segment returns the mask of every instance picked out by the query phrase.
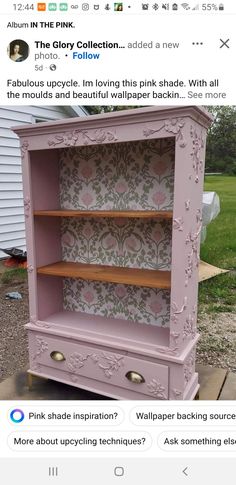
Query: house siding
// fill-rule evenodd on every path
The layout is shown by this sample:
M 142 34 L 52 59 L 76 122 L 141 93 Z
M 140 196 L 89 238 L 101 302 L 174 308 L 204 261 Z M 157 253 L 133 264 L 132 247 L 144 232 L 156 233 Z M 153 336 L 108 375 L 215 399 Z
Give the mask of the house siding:
M 30 124 L 35 122 L 35 119 L 42 119 L 46 121 L 61 119 L 76 116 L 85 116 L 86 112 L 81 108 L 77 106 L 75 112 L 71 107 L 55 106 L 0 106 L 0 248 L 16 247 L 23 250 L 25 249 L 25 235 L 24 214 L 22 184 L 21 157 L 18 137 L 11 131 L 11 127 L 20 124 Z M 0 258 L 5 257 L 5 253 L 0 250 Z

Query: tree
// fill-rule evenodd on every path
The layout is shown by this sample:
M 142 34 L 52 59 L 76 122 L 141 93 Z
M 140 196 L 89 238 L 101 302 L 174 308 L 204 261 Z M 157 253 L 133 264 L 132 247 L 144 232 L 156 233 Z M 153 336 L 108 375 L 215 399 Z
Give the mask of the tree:
M 89 113 L 90 114 L 100 114 L 109 112 L 113 112 L 131 109 L 138 108 L 142 106 L 127 106 L 111 105 L 103 106 L 99 105 L 101 106 L 84 106 Z
M 206 157 L 206 168 L 208 172 L 218 172 L 218 171 L 227 173 L 236 174 L 236 106 L 207 106 L 207 110 L 213 114 L 215 118 L 213 123 L 208 131 Z

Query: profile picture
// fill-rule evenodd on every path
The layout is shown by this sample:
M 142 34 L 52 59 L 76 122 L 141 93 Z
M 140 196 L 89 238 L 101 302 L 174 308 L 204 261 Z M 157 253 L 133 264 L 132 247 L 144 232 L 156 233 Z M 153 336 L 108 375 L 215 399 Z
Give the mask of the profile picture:
M 114 3 L 114 11 L 123 11 L 123 3 Z
M 13 40 L 8 46 L 8 50 L 7 48 L 9 58 L 13 61 L 16 62 L 21 62 L 27 59 L 29 54 L 29 48 L 28 44 L 24 41 L 19 39 L 15 39 L 17 40 Z

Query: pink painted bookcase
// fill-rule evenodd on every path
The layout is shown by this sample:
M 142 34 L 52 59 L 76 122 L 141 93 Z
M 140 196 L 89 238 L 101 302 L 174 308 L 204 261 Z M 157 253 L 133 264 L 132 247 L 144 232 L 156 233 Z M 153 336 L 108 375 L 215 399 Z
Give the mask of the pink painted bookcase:
M 194 399 L 199 387 L 198 376 L 195 370 L 195 353 L 198 336 L 196 328 L 199 254 L 206 131 L 211 122 L 211 116 L 201 107 L 154 107 L 146 108 L 13 128 L 21 140 L 28 261 L 30 312 L 30 322 L 26 325 L 29 337 L 30 373 L 62 382 L 118 399 L 183 400 Z

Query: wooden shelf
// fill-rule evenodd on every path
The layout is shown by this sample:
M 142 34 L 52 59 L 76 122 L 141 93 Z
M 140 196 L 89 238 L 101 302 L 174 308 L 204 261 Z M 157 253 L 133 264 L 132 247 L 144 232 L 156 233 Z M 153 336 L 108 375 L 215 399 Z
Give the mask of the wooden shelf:
M 172 219 L 173 213 L 172 211 L 149 211 L 137 210 L 116 211 L 106 210 L 98 211 L 100 210 L 95 211 L 85 210 L 37 210 L 33 212 L 35 216 L 60 217 L 93 217 L 98 218 L 96 217 L 113 218 L 149 218 L 168 219 Z
M 38 274 L 76 278 L 82 278 L 80 279 L 99 281 L 125 284 L 144 287 L 155 288 L 170 289 L 171 283 L 171 272 L 169 271 L 152 270 L 132 268 L 123 267 L 105 266 L 93 264 L 89 264 L 68 262 L 59 262 L 45 266 L 39 267 L 37 270 Z

